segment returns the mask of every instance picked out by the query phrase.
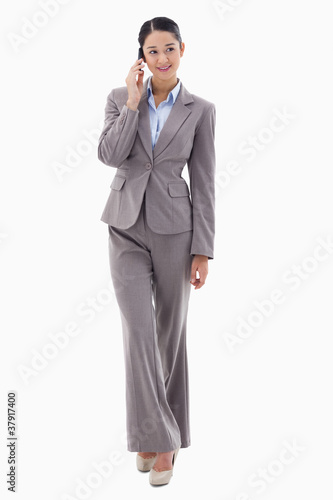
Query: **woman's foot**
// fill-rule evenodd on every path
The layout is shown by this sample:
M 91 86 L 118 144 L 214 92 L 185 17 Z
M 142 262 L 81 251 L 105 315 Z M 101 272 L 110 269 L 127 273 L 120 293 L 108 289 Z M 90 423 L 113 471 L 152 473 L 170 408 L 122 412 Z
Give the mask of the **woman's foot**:
M 157 457 L 155 462 L 153 468 L 156 472 L 160 472 L 173 469 L 172 468 L 172 460 L 175 449 L 174 451 L 168 452 L 159 452 L 157 453 Z
M 158 486 L 168 484 L 173 474 L 173 470 L 175 461 L 179 451 L 180 447 L 175 450 L 171 452 L 158 453 L 153 466 L 150 471 L 149 481 L 152 486 Z
M 142 472 L 146 472 L 150 471 L 156 459 L 156 453 L 154 452 L 138 452 L 136 457 L 136 461 L 137 469 Z

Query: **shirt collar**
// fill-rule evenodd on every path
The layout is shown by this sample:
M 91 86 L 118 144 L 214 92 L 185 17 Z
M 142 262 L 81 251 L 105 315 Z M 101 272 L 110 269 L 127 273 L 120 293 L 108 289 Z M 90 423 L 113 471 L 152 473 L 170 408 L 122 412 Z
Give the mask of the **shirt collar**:
M 176 86 L 170 91 L 166 100 L 168 103 L 170 99 L 174 100 L 172 102 L 174 103 L 177 97 L 180 90 L 180 79 L 178 79 L 178 82 Z M 152 87 L 151 82 L 152 76 L 150 76 L 148 80 L 147 90 L 148 100 L 151 96 L 152 94 Z

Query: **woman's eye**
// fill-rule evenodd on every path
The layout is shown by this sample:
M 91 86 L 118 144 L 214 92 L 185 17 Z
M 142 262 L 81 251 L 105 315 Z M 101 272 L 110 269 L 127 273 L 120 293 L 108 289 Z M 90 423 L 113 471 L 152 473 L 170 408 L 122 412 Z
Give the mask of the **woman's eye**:
M 172 51 L 175 49 L 171 47 L 166 50 L 168 50 Z M 153 50 L 148 53 L 152 54 L 157 52 Z

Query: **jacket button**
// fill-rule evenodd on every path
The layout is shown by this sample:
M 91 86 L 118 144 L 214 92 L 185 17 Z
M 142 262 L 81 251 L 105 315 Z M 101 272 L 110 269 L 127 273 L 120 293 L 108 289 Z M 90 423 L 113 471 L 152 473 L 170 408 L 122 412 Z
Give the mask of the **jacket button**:
M 152 166 L 151 163 L 147 163 L 145 166 L 147 170 L 151 169 Z

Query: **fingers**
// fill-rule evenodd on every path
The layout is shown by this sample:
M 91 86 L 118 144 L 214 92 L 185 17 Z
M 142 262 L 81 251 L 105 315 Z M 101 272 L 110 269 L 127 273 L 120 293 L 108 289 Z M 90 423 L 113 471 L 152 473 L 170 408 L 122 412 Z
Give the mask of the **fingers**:
M 198 289 L 199 289 L 206 283 L 201 283 L 200 280 L 197 280 L 193 283 L 191 284 L 193 285 L 195 290 Z
M 201 288 L 205 283 L 205 279 L 204 281 L 203 277 L 196 278 L 195 275 L 193 276 L 191 276 L 191 280 L 190 282 L 194 287 L 194 289 Z
M 142 58 L 136 61 L 130 69 L 128 74 L 125 80 L 127 85 L 132 85 L 132 86 L 139 82 L 141 86 L 141 84 L 144 76 L 144 69 L 140 70 L 141 66 L 144 66 L 144 63 L 139 61 L 142 61 Z M 138 80 L 135 79 L 138 74 Z
M 143 58 L 136 60 L 131 69 L 135 72 L 137 73 L 139 71 L 141 74 L 140 68 L 143 68 L 144 66 Z
M 196 276 L 196 270 L 197 269 L 193 268 L 191 270 L 191 275 L 190 282 L 193 283 L 198 279 Z
M 192 285 L 194 286 L 194 289 L 198 289 L 202 287 L 205 283 L 205 281 L 203 281 L 203 280 L 199 278 L 200 279 L 196 279 L 193 283 L 192 281 Z
M 194 289 L 198 289 L 202 287 L 205 284 L 208 273 L 203 270 L 199 271 L 198 267 L 197 266 L 193 266 L 191 270 L 191 275 L 190 282 L 194 287 Z M 198 271 L 199 276 L 197 278 L 196 274 Z

